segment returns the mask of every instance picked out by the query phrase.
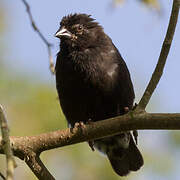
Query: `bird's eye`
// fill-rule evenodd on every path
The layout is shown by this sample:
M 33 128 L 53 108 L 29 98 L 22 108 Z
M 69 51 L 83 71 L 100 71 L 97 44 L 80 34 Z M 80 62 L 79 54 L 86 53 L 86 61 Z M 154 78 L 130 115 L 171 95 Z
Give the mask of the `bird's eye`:
M 79 27 L 79 30 L 83 29 L 82 28 L 81 24 Z
M 83 29 L 82 25 L 79 25 L 77 29 L 80 31 Z
M 79 24 L 76 24 L 72 26 L 72 31 L 76 34 L 82 34 L 84 29 L 83 25 Z

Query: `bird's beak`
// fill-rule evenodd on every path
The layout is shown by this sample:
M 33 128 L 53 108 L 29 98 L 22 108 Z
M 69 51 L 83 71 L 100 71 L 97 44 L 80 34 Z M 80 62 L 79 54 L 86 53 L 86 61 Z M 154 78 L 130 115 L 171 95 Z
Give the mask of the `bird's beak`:
M 65 27 L 61 27 L 55 34 L 55 37 L 59 38 L 63 37 L 67 37 L 68 38 L 72 37 L 72 33 L 68 31 Z

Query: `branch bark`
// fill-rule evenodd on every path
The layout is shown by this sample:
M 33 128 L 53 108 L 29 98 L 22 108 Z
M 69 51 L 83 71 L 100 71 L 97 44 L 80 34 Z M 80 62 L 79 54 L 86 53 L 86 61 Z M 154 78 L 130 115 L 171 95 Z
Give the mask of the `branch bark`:
M 7 172 L 6 179 L 9 180 L 13 180 L 14 173 L 14 169 L 16 166 L 15 159 L 14 161 L 13 153 L 11 149 L 9 134 L 9 129 L 7 123 L 7 121 L 5 115 L 3 111 L 3 108 L 0 104 L 0 123 L 2 135 L 2 141 L 1 139 L 2 147 L 2 148 L 6 156 L 7 166 Z M 1 176 L 2 177 L 3 177 L 2 173 Z
M 81 142 L 88 141 L 118 134 L 122 131 L 127 131 L 137 129 L 145 130 L 146 129 L 152 129 L 175 130 L 180 130 L 180 113 L 171 114 L 165 113 L 147 113 L 142 111 L 141 113 L 137 113 L 131 110 L 128 114 L 105 120 L 100 121 L 87 125 L 83 127 L 75 127 L 72 129 L 68 129 L 51 132 L 35 136 L 17 137 L 10 137 L 11 145 L 12 143 L 12 148 L 14 155 L 25 161 L 37 177 L 41 180 L 54 180 L 54 178 L 48 171 L 41 161 L 39 157 L 42 152 L 48 150 Z M 3 145 L 3 141 L 4 140 L 0 139 L 0 153 L 4 153 Z
M 141 130 L 153 129 L 162 130 L 180 130 L 180 113 L 148 113 L 144 112 L 140 113 L 136 113 L 131 110 L 128 114 L 92 123 L 93 124 L 85 125 L 83 128 L 81 127 L 68 128 L 64 130 L 60 130 L 52 132 L 41 134 L 36 136 L 32 136 L 18 137 L 14 136 L 10 137 L 11 142 L 14 153 L 17 156 L 21 159 L 26 159 L 25 155 L 30 153 L 26 150 L 31 150 L 37 154 L 39 154 L 44 151 L 56 148 L 91 140 L 98 139 L 109 136 L 116 135 L 123 131 L 128 131 L 136 129 Z M 3 143 L 1 138 L 0 140 L 0 153 L 4 152 L 2 147 Z

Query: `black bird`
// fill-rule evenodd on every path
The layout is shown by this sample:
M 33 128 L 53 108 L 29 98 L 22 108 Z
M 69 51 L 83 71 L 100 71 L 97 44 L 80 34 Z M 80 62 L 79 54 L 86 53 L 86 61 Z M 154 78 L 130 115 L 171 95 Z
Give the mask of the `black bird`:
M 135 97 L 133 87 L 128 69 L 122 57 L 110 38 L 104 33 L 103 29 L 90 15 L 82 14 L 73 14 L 66 16 L 61 21 L 59 30 L 56 32 L 55 36 L 61 40 L 59 53 L 57 55 L 56 68 L 55 66 L 56 74 L 56 85 L 60 101 L 60 104 L 68 122 L 73 127 L 77 121 L 78 122 L 98 121 L 125 114 L 127 110 L 132 110 L 134 98 Z M 131 171 L 137 171 L 143 164 L 143 158 L 135 143 L 131 132 L 123 132 L 119 135 L 97 140 L 94 141 L 94 147 L 100 151 L 106 154 L 115 172 L 121 176 L 125 176 Z

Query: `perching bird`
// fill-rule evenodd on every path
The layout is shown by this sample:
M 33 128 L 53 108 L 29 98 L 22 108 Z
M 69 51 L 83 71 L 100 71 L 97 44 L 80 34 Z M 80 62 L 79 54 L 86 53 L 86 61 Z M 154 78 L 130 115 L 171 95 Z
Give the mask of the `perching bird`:
M 103 28 L 88 15 L 84 14 L 75 14 L 63 17 L 62 21 L 61 21 L 59 30 L 55 34 L 56 37 L 60 38 L 60 50 L 57 56 L 56 67 L 55 66 L 56 74 L 56 85 L 60 101 L 60 104 L 68 122 L 73 127 L 77 121 L 78 122 L 98 121 L 125 114 L 128 109 L 131 110 L 133 105 L 134 97 L 135 97 L 133 87 L 128 69 L 122 57 L 110 38 L 104 33 Z M 143 157 L 138 149 L 130 132 L 122 132 L 121 134 L 97 140 L 94 141 L 94 147 L 105 154 L 106 154 L 115 172 L 121 176 L 125 176 L 131 171 L 137 171 L 143 164 Z

